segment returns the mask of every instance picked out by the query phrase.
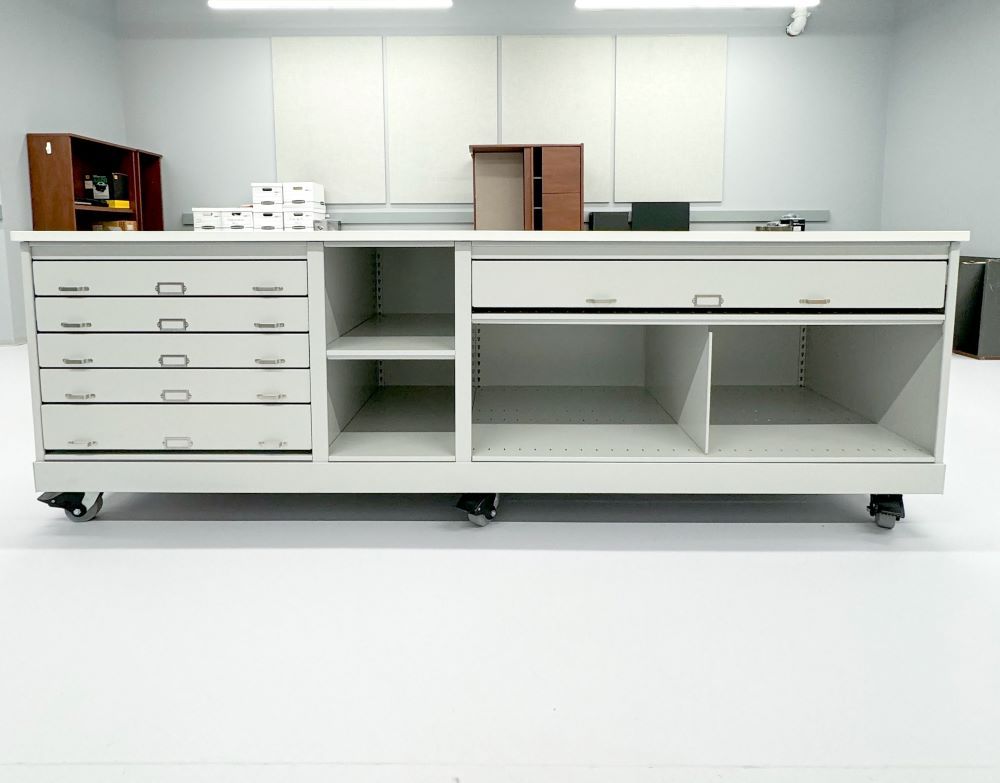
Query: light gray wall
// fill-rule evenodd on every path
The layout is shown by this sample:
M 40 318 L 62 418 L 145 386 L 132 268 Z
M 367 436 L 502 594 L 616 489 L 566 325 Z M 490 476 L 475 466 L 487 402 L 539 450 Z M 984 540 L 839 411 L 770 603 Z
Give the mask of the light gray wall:
M 1000 60 L 997 55 L 997 42 L 1000 38 L 1000 4 L 995 0 L 950 0 L 946 3 L 914 0 L 901 13 L 893 50 L 886 150 L 883 228 L 891 229 L 939 228 L 973 230 L 973 239 L 966 252 L 979 255 L 1000 255 L 1000 194 L 996 182 L 1000 166 L 1000 145 L 997 140 L 1000 127 Z
M 165 229 L 181 229 L 180 214 L 194 206 L 222 207 L 239 205 L 249 199 L 251 181 L 273 181 L 276 176 L 270 38 L 241 39 L 127 40 L 121 42 L 125 77 L 125 110 L 130 144 L 163 154 L 163 177 Z
M 121 143 L 126 138 L 113 1 L 107 0 L 0 0 L 0 192 L 3 198 L 3 233 L 32 227 L 25 134 L 29 132 L 73 132 Z M 0 252 L 0 343 L 22 341 L 25 335 L 18 251 L 4 233 L 0 241 L 5 245 L 6 260 Z
M 850 34 L 814 32 L 792 41 L 779 31 L 734 34 L 730 39 L 724 200 L 721 209 L 832 209 L 831 229 L 876 229 L 880 224 L 889 33 Z M 195 39 L 125 40 L 122 45 L 126 83 L 126 111 L 130 143 L 164 153 L 166 226 L 179 227 L 180 213 L 194 206 L 233 206 L 248 199 L 250 181 L 275 177 L 274 133 L 269 40 L 249 39 Z
M 832 210 L 834 220 L 824 228 L 831 230 L 870 230 L 880 226 L 889 36 L 885 34 L 817 35 L 808 33 L 793 41 L 784 36 L 732 36 L 730 42 L 725 170 L 725 209 L 760 209 L 783 208 Z

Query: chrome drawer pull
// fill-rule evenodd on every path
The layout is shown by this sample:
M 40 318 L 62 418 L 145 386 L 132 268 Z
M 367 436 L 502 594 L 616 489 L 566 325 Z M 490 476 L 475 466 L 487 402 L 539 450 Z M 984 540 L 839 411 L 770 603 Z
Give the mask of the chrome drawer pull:
M 288 445 L 286 441 L 276 439 L 272 440 L 259 441 L 259 446 L 263 448 L 269 448 L 273 446 L 276 449 L 280 449 L 284 448 Z
M 615 298 L 607 299 L 599 299 L 589 298 L 585 301 L 589 304 L 600 305 L 612 305 L 617 303 L 619 301 Z
M 193 440 L 189 437 L 171 437 L 169 436 L 164 438 L 163 443 L 164 449 L 171 450 L 179 450 L 192 449 L 194 445 Z
M 263 293 L 278 293 L 284 291 L 284 286 L 253 286 L 252 289 L 254 292 Z
M 696 307 L 720 307 L 724 305 L 724 299 L 722 295 L 695 295 L 692 300 L 692 304 Z
M 190 358 L 186 355 L 161 355 L 158 360 L 159 364 L 163 367 L 186 367 L 190 365 Z
M 59 286 L 57 290 L 60 292 L 69 293 L 84 293 L 90 291 L 90 286 Z
M 63 364 L 68 365 L 84 365 L 93 364 L 94 360 L 91 358 L 76 359 L 68 358 L 63 358 L 62 360 Z
M 285 399 L 288 397 L 283 393 L 259 393 L 256 395 L 258 400 L 264 401 L 277 402 Z
M 254 324 L 255 328 L 271 330 L 276 329 L 285 329 L 285 323 L 263 323 L 255 322 Z
M 189 322 L 183 318 L 162 318 L 157 321 L 158 330 L 163 331 L 186 331 L 189 327 Z
M 77 323 L 61 322 L 61 327 L 65 329 L 85 329 L 92 328 L 92 323 L 86 322 Z
M 192 400 L 192 393 L 188 390 L 163 390 L 160 396 L 162 401 L 167 402 L 186 402 Z
M 70 446 L 87 448 L 91 448 L 97 445 L 97 441 L 91 440 L 82 439 L 80 440 L 73 440 L 68 442 L 69 447 Z
M 255 359 L 255 363 L 259 365 L 272 366 L 277 366 L 286 364 L 286 360 L 282 358 L 270 359 L 260 358 Z
M 182 295 L 186 294 L 187 290 L 186 284 L 182 282 L 158 282 L 155 287 L 156 293 L 159 295 Z
M 65 399 L 73 401 L 88 401 L 96 399 L 96 394 L 90 393 L 85 394 L 81 394 L 65 393 Z
M 832 300 L 830 299 L 800 299 L 799 303 L 803 305 L 827 305 L 831 304 Z

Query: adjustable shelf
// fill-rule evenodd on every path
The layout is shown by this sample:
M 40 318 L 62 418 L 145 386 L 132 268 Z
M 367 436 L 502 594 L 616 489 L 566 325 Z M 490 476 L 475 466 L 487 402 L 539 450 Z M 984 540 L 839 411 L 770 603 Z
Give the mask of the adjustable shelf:
M 96 205 L 86 205 L 76 204 L 74 208 L 76 212 L 80 212 L 108 214 L 131 215 L 135 215 L 135 210 L 128 208 L 118 208 Z
M 711 459 L 723 461 L 767 460 L 771 461 L 852 462 L 934 462 L 933 455 L 901 436 L 857 413 L 807 388 L 795 386 L 760 387 L 754 386 L 724 386 L 713 388 L 711 402 Z
M 332 360 L 453 360 L 455 356 L 454 314 L 396 314 L 372 317 L 344 335 L 332 341 L 328 346 L 327 357 Z
M 449 386 L 389 386 L 377 388 L 330 446 L 330 461 L 453 461 L 455 457 L 455 401 L 454 388 Z
M 473 459 L 492 461 L 634 461 L 638 462 L 687 461 L 704 457 L 704 453 L 646 389 L 641 387 L 585 387 L 549 386 L 545 387 L 492 387 L 479 389 L 475 396 L 473 414 Z

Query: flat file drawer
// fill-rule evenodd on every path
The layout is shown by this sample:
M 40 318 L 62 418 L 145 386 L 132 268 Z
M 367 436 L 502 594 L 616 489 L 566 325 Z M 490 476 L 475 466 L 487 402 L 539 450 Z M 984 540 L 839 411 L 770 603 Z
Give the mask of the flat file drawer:
M 34 261 L 33 266 L 35 295 L 41 296 L 305 296 L 307 292 L 307 273 L 305 260 L 239 260 L 100 261 L 80 260 L 76 261 Z
M 307 298 L 255 297 L 211 298 L 45 297 L 35 299 L 38 332 L 72 331 L 100 332 L 308 332 L 308 305 Z
M 42 405 L 43 447 L 49 451 L 301 451 L 311 450 L 311 428 L 310 405 L 259 406 L 233 405 Z
M 522 260 L 478 260 L 473 262 L 473 306 L 479 308 L 513 308 L 772 309 L 941 309 L 944 305 L 947 271 L 947 261 L 706 261 Z
M 151 369 L 133 370 L 97 369 L 42 369 L 40 373 L 42 403 L 161 403 L 308 403 L 310 399 L 310 378 L 308 370 L 221 370 Z
M 309 368 L 309 336 L 305 334 L 286 335 L 146 334 L 49 334 L 38 334 L 39 366 L 55 368 L 240 368 L 260 369 L 275 368 Z

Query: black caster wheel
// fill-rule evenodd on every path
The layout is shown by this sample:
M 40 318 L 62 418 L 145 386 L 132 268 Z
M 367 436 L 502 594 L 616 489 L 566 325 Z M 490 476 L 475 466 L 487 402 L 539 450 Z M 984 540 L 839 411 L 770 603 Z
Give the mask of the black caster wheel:
M 66 492 L 68 493 L 46 493 L 40 496 L 37 500 L 53 508 L 62 508 L 67 518 L 74 522 L 86 522 L 95 519 L 103 508 L 103 493 Z
M 470 494 L 462 495 L 457 505 L 459 509 L 466 511 L 469 521 L 473 524 L 483 528 L 497 518 L 500 499 L 499 492 L 491 494 Z
M 902 495 L 872 495 L 868 510 L 878 527 L 888 530 L 892 530 L 900 520 L 905 519 L 905 509 Z

